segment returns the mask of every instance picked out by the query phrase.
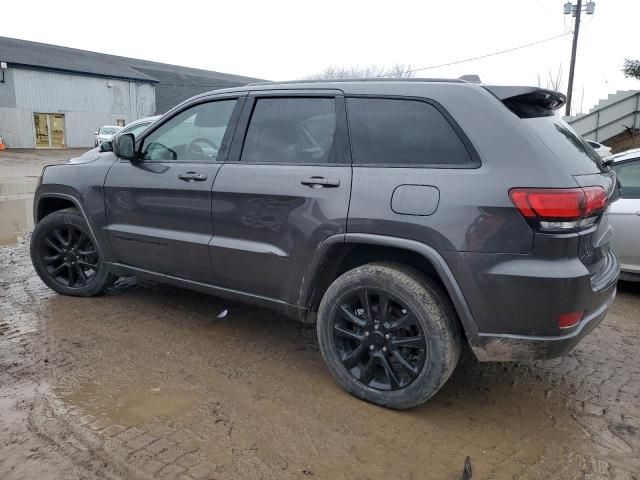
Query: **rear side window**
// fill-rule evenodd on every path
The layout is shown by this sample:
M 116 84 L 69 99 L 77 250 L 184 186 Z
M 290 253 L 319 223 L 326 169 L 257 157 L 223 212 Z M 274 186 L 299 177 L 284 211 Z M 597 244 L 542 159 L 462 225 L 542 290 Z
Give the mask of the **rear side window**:
M 622 198 L 640 199 L 640 159 L 622 163 L 618 165 L 614 164 L 611 168 L 616 174 L 621 187 L 620 192 Z
M 259 163 L 287 163 L 310 164 L 329 162 L 336 127 L 335 102 L 334 98 L 311 98 L 298 97 L 294 98 L 273 98 L 257 99 L 245 138 L 241 161 Z
M 531 118 L 521 120 L 526 123 L 556 156 L 564 165 L 565 163 L 572 174 L 578 174 L 597 173 L 603 171 L 603 164 L 600 156 L 587 141 L 579 135 L 565 122 L 558 117 L 554 116 Z
M 416 100 L 364 98 L 347 98 L 347 105 L 353 164 L 441 165 L 446 166 L 468 165 L 472 163 L 472 157 L 451 124 L 437 108 L 428 103 Z

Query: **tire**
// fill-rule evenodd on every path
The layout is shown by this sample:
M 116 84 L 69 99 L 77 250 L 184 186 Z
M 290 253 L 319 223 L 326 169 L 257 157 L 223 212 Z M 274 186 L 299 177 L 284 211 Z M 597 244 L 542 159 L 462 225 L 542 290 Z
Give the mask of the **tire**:
M 428 400 L 443 386 L 454 370 L 459 358 L 461 349 L 460 329 L 456 314 L 448 297 L 440 287 L 417 271 L 401 264 L 375 263 L 358 267 L 343 274 L 330 285 L 319 305 L 317 331 L 321 353 L 332 375 L 343 388 L 356 397 L 381 406 L 394 409 L 412 408 Z
M 51 213 L 42 219 L 36 226 L 31 236 L 30 251 L 33 266 L 41 279 L 47 286 L 56 292 L 64 295 L 88 297 L 98 295 L 117 279 L 108 272 L 100 256 L 100 251 L 95 243 L 84 217 L 76 208 L 69 208 Z

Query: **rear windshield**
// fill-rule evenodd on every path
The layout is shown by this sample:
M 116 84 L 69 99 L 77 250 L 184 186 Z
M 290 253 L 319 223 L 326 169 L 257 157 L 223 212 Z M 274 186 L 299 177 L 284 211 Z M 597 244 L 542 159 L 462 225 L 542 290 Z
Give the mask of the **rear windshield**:
M 603 161 L 597 152 L 579 135 L 565 122 L 557 116 L 551 116 L 547 117 L 529 118 L 523 120 L 561 161 L 566 164 L 572 174 L 583 174 L 600 172 L 604 170 Z

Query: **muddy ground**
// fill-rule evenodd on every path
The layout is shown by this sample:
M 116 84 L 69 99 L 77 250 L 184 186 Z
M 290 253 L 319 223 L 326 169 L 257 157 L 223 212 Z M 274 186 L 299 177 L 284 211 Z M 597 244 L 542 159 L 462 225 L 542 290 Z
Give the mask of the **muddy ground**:
M 171 287 L 127 279 L 103 296 L 87 299 L 60 296 L 51 292 L 35 275 L 28 257 L 27 242 L 0 247 L 0 479 L 303 479 L 460 479 L 465 456 L 471 456 L 475 479 L 553 478 L 572 479 L 640 479 L 640 286 L 623 284 L 606 320 L 566 358 L 528 364 L 480 364 L 467 355 L 443 389 L 427 404 L 406 412 L 390 411 L 364 403 L 343 392 L 333 381 L 320 357 L 313 327 L 295 323 L 270 312 Z
M 36 187 L 37 180 L 44 166 L 64 162 L 69 158 L 77 156 L 86 151 L 81 149 L 49 150 L 21 149 L 17 150 L 0 150 L 0 245 L 6 245 L 23 239 L 25 234 L 31 230 L 33 226 L 32 210 L 33 204 L 33 193 Z

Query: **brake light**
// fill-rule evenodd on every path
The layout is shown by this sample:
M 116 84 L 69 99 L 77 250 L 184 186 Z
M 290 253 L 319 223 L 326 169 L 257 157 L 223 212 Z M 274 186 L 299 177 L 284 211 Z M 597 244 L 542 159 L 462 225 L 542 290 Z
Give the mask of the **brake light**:
M 607 195 L 602 187 L 586 187 L 582 189 L 585 193 L 586 205 L 586 211 L 583 217 L 589 217 L 599 213 L 605 209 L 607 204 Z
M 578 228 L 585 228 L 595 224 L 598 215 L 607 207 L 607 196 L 605 190 L 597 185 L 589 187 L 562 189 L 516 188 L 509 191 L 510 198 L 522 216 L 531 224 L 541 230 L 548 231 L 566 231 Z

